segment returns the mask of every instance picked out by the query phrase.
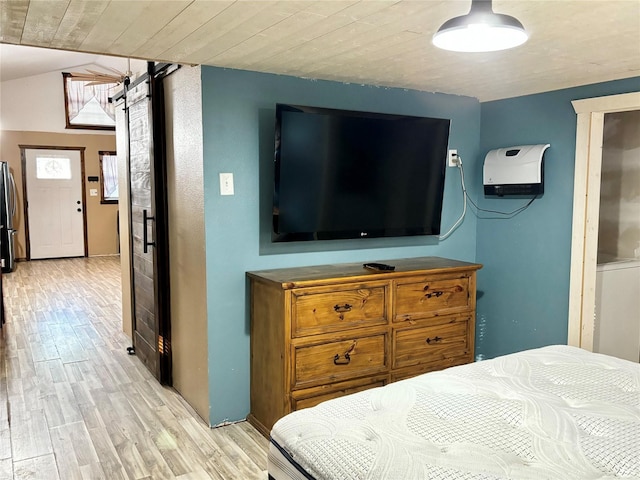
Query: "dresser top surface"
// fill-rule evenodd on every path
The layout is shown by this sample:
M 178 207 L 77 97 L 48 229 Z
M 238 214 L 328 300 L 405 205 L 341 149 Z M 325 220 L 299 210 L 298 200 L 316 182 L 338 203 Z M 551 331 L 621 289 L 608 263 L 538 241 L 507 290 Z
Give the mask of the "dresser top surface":
M 246 272 L 249 277 L 256 280 L 278 283 L 285 289 L 313 285 L 320 281 L 330 280 L 332 283 L 344 281 L 360 281 L 385 280 L 405 276 L 409 274 L 434 274 L 446 271 L 473 271 L 483 268 L 481 264 L 473 263 L 438 257 L 419 257 L 387 260 L 371 260 L 371 262 L 384 263 L 395 267 L 394 271 L 375 271 L 364 268 L 362 263 L 346 263 L 274 269 Z

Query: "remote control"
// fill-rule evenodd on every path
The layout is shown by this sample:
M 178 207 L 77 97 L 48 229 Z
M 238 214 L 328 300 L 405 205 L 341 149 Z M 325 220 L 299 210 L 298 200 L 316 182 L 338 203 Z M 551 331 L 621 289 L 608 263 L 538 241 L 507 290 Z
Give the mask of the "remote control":
M 378 271 L 391 271 L 395 270 L 395 266 L 385 264 L 381 263 L 367 263 L 363 264 L 364 269 L 365 268 Z

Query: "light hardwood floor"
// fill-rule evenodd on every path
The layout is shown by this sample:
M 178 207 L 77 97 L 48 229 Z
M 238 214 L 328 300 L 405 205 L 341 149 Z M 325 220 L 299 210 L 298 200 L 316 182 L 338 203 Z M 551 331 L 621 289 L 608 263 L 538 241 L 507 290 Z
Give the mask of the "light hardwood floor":
M 0 479 L 37 479 L 50 480 L 91 479 L 266 479 L 267 440 L 246 422 L 210 429 L 174 390 L 160 386 L 135 357 L 125 354 L 130 341 L 121 331 L 119 257 L 93 258 L 20 262 L 15 272 L 3 275 L 5 306 L 7 322 L 0 331 Z

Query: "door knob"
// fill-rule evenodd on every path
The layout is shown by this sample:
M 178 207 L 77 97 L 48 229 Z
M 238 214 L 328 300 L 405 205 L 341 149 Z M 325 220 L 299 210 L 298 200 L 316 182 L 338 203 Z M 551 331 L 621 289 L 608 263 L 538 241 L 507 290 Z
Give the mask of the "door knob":
M 78 208 L 77 211 L 80 212 L 82 211 L 81 208 Z
M 81 204 L 81 201 L 79 201 L 75 202 L 79 205 Z

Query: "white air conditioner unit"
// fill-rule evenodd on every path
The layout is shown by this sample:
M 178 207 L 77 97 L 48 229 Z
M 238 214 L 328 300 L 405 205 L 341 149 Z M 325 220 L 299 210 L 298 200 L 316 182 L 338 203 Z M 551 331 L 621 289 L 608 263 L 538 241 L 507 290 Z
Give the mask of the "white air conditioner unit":
M 540 144 L 538 145 L 527 145 L 496 149 L 488 152 L 485 158 L 483 170 L 484 195 L 496 195 L 531 194 L 535 195 L 544 193 L 544 173 L 543 154 L 551 144 Z

